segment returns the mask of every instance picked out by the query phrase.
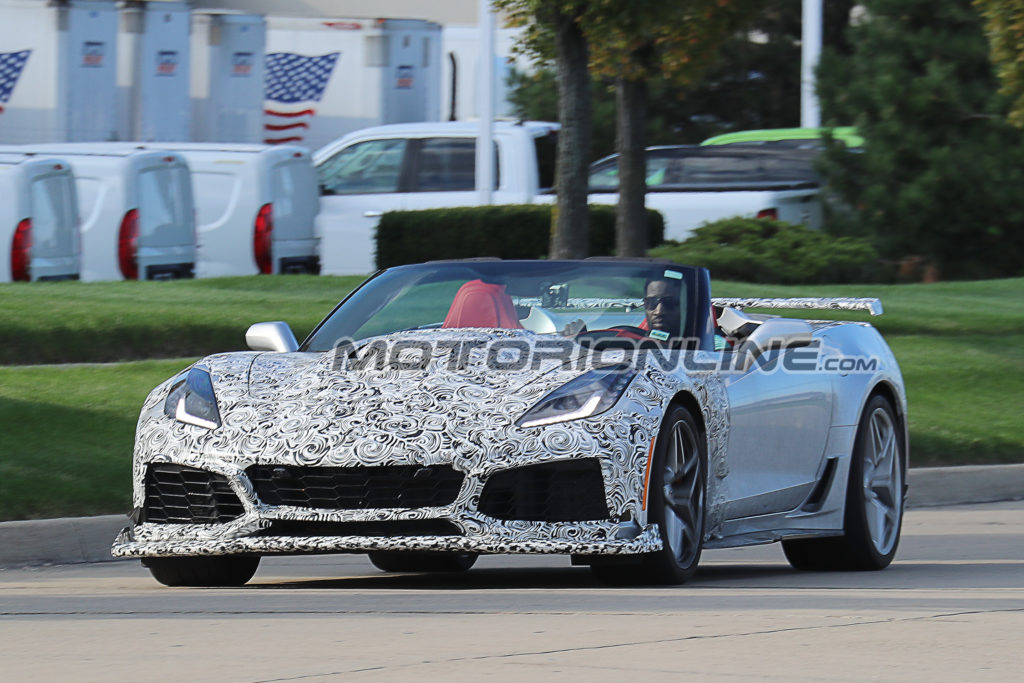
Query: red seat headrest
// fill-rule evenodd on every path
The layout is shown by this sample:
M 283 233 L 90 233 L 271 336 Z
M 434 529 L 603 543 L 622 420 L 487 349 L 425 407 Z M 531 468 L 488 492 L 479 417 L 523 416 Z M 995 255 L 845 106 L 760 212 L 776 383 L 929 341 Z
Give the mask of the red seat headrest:
M 519 322 L 513 302 L 506 292 L 505 285 L 486 283 L 478 279 L 463 284 L 456 294 L 443 324 L 443 328 L 477 327 L 486 328 L 523 329 Z

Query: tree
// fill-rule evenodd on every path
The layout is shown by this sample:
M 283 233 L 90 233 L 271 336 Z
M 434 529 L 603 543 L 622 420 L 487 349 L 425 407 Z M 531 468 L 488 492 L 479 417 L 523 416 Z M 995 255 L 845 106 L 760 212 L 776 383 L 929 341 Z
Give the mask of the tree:
M 851 30 L 852 55 L 842 56 L 826 52 L 817 75 L 824 117 L 828 125 L 856 124 L 866 143 L 862 152 L 850 153 L 833 144 L 822 167 L 830 186 L 851 210 L 833 220 L 833 229 L 870 235 L 884 256 L 897 260 L 916 255 L 925 257 L 948 278 L 1019 274 L 1024 250 L 1020 226 L 1024 219 L 1024 146 L 1019 133 L 1005 122 L 1006 102 L 996 95 L 997 87 L 979 14 L 969 0 L 865 0 L 866 17 Z
M 561 124 L 557 156 L 557 201 L 549 254 L 551 258 L 583 258 L 587 256 L 589 238 L 587 202 L 589 151 L 591 140 L 590 79 L 588 71 L 589 49 L 582 23 L 588 4 L 587 0 L 494 0 L 494 6 L 507 12 L 513 24 L 526 26 L 525 50 L 542 60 L 553 60 L 555 64 L 558 99 L 558 119 Z
M 1000 92 L 1011 100 L 1012 104 L 1009 114 L 1009 122 L 1018 127 L 1024 127 L 1024 0 L 975 0 L 976 6 L 980 8 L 986 20 L 986 31 L 991 47 L 991 59 L 997 68 L 997 73 L 1002 84 Z
M 714 135 L 740 130 L 800 126 L 801 0 L 766 0 L 757 4 L 746 30 L 733 32 L 725 39 L 718 56 L 699 80 L 682 84 L 661 78 L 648 80 L 647 145 L 694 144 Z M 549 68 L 512 75 L 512 100 L 517 116 L 527 120 L 557 120 L 557 101 L 554 74 Z M 615 152 L 615 108 L 614 79 L 595 74 L 592 81 L 593 132 L 591 154 L 592 161 Z M 825 5 L 824 44 L 840 55 L 850 54 L 850 48 L 846 37 L 853 0 L 830 0 Z
M 619 196 L 616 229 L 616 253 L 621 256 L 643 256 L 647 250 L 645 222 L 646 169 L 647 81 L 660 78 L 683 85 L 694 84 L 716 55 L 724 39 L 734 31 L 749 2 L 745 0 L 630 0 L 590 0 L 583 24 L 591 46 L 591 63 L 594 71 L 615 79 L 617 113 L 616 144 L 619 155 Z

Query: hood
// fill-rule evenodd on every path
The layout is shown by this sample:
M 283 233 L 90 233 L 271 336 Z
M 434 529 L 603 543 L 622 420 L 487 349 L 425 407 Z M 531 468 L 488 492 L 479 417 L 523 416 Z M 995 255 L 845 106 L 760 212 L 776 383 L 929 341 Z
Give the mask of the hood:
M 486 444 L 501 440 L 511 449 L 511 433 L 522 433 L 513 423 L 548 392 L 583 372 L 565 367 L 564 358 L 550 358 L 519 365 L 512 362 L 519 351 L 541 336 L 525 330 L 416 330 L 357 341 L 355 360 L 371 359 L 362 365 L 345 365 L 352 348 L 341 353 L 291 353 L 233 354 L 205 359 L 212 372 L 224 426 L 210 434 L 207 445 L 217 451 L 238 449 L 260 461 L 285 453 L 305 464 L 402 462 L 437 463 L 467 458 L 480 459 Z M 424 350 L 431 351 L 424 364 Z
M 375 393 L 401 393 L 442 392 L 459 387 L 479 389 L 469 394 L 490 393 L 514 394 L 554 373 L 555 387 L 576 375 L 570 368 L 584 350 L 567 340 L 558 342 L 564 346 L 555 350 L 544 349 L 545 339 L 534 333 L 521 330 L 494 330 L 459 329 L 409 331 L 365 339 L 324 353 L 262 354 L 255 358 L 248 373 L 248 392 L 254 398 L 268 400 L 305 396 L 326 390 L 350 397 L 360 387 L 372 388 Z

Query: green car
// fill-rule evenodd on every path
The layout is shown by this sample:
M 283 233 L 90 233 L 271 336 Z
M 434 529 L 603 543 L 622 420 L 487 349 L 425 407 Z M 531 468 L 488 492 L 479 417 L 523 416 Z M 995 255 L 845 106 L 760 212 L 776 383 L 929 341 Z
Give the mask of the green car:
M 714 136 L 699 144 L 704 145 L 719 145 L 739 143 L 775 142 L 818 139 L 822 136 L 824 131 L 830 131 L 832 136 L 844 142 L 848 147 L 853 148 L 863 147 L 864 142 L 855 127 L 838 127 L 834 128 L 787 128 L 741 131 Z

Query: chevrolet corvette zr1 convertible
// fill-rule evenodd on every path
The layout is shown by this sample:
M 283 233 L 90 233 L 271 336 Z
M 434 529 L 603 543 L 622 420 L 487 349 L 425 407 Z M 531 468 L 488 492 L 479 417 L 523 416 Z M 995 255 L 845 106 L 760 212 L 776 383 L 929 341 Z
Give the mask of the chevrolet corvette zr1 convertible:
M 904 386 L 895 358 L 877 331 L 867 323 L 802 320 L 765 313 L 772 309 L 849 309 L 882 313 L 877 299 L 712 299 L 707 270 L 652 260 L 509 261 L 477 259 L 402 266 L 380 271 L 349 294 L 300 345 L 284 322 L 255 324 L 245 336 L 251 351 L 210 355 L 155 388 L 144 402 L 135 437 L 132 522 L 115 539 L 113 555 L 138 558 L 166 585 L 240 585 L 252 578 L 262 555 L 365 552 L 384 571 L 456 571 L 469 569 L 479 554 L 563 553 L 609 582 L 681 583 L 694 574 L 703 550 L 779 541 L 795 569 L 881 570 L 897 550 L 904 505 L 908 448 Z

